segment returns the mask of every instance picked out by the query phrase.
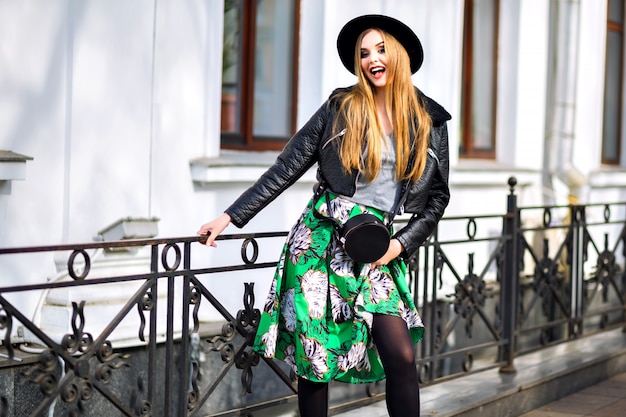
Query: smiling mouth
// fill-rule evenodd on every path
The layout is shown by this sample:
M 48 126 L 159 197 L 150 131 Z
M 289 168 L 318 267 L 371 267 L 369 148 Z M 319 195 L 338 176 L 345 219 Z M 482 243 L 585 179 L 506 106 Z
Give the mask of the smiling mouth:
M 371 75 L 376 79 L 380 79 L 383 75 L 385 71 L 385 68 L 383 67 L 375 67 L 370 70 Z

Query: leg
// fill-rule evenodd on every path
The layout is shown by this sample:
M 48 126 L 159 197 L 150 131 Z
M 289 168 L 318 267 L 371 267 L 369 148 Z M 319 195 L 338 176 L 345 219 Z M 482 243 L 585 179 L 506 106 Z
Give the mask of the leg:
M 415 355 L 413 343 L 404 320 L 399 317 L 376 314 L 373 319 L 372 332 L 386 375 L 386 394 L 387 408 L 391 417 L 419 417 L 420 412 L 419 385 L 417 370 L 415 364 Z
M 328 383 L 318 383 L 310 381 L 300 377 L 298 380 L 298 403 L 301 417 L 326 417 L 328 412 Z

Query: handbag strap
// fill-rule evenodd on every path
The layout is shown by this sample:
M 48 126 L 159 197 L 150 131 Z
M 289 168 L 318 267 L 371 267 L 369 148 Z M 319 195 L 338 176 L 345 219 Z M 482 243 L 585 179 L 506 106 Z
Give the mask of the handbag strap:
M 321 219 L 329 220 L 333 222 L 335 228 L 339 229 L 341 226 L 337 220 L 333 217 L 332 207 L 327 193 L 328 187 L 321 173 L 321 171 L 318 166 L 318 171 L 317 175 L 318 181 L 318 185 L 314 191 L 313 202 L 313 214 L 316 218 Z M 409 180 L 404 180 L 402 184 L 401 197 L 394 209 L 390 214 L 386 223 L 385 226 L 389 227 L 392 225 L 395 218 L 400 212 L 408 196 Z M 328 213 L 328 216 L 324 216 L 317 211 L 316 208 L 317 203 L 322 195 L 323 193 L 325 195 Z
M 325 216 L 318 212 L 316 208 L 318 202 L 322 195 L 326 194 L 326 200 L 327 206 L 330 211 L 330 206 L 327 193 L 325 193 L 327 187 L 323 179 L 320 175 L 319 168 L 318 169 L 318 184 L 314 192 L 312 203 L 312 209 L 314 217 L 324 220 L 336 220 L 328 216 Z M 332 223 L 336 223 L 335 221 Z M 337 227 L 337 225 L 334 226 Z
M 335 231 L 338 231 L 341 226 L 339 222 L 332 216 L 332 210 L 328 194 L 326 191 L 328 188 L 318 168 L 318 185 L 315 190 L 312 203 L 312 210 L 314 217 L 323 220 L 329 221 L 333 224 Z M 325 216 L 318 212 L 316 208 L 318 202 L 322 195 L 325 195 L 327 208 L 329 215 Z
M 392 225 L 395 218 L 403 209 L 404 204 L 408 197 L 409 180 L 404 180 L 402 185 L 401 192 L 401 196 L 393 211 L 389 217 L 389 226 Z

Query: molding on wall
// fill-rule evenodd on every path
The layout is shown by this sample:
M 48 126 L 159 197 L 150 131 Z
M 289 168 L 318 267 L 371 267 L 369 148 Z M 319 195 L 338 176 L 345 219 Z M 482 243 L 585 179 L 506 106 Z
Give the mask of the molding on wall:
M 23 155 L 7 150 L 0 150 L 0 181 L 25 180 L 26 178 L 26 162 L 33 159 L 33 157 Z

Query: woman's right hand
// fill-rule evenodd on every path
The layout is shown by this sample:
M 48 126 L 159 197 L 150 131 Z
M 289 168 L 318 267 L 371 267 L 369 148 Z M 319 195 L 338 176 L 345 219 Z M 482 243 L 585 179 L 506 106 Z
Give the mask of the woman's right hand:
M 214 241 L 231 222 L 231 218 L 228 214 L 224 213 L 222 215 L 215 219 L 207 223 L 203 224 L 200 228 L 197 233 L 200 236 L 207 236 L 207 239 L 205 243 L 208 246 L 217 247 L 217 245 Z

